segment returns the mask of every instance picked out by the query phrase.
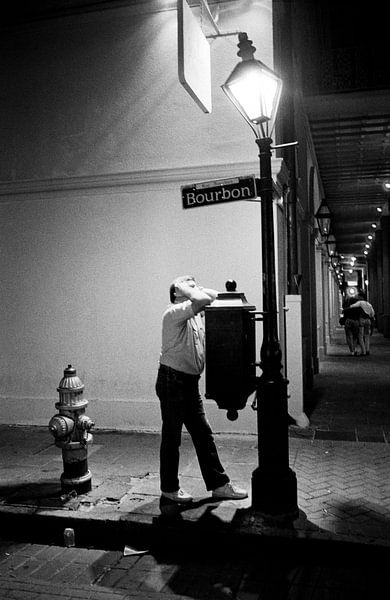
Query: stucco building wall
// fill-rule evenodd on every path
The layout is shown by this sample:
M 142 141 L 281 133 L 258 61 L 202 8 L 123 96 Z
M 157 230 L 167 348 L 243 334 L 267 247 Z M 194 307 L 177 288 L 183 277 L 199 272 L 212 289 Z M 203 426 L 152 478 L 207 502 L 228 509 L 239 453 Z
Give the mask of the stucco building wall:
M 178 274 L 193 273 L 205 284 L 223 290 L 225 280 L 234 277 L 251 302 L 261 309 L 260 205 L 256 202 L 240 202 L 182 210 L 180 187 L 188 183 L 258 173 L 257 152 L 252 133 L 219 88 L 238 61 L 236 36 L 211 40 L 213 113 L 205 115 L 180 85 L 177 74 L 177 15 L 174 3 L 149 2 L 133 3 L 129 7 L 32 23 L 5 33 L 2 37 L 3 94 L 1 98 L 0 225 L 2 297 L 0 370 L 1 422 L 46 424 L 55 410 L 56 389 L 64 368 L 71 362 L 85 384 L 85 397 L 91 401 L 88 411 L 99 427 L 154 429 L 159 423 L 158 405 L 153 391 L 159 354 L 161 315 L 167 303 L 169 282 Z M 246 30 L 257 49 L 256 56 L 272 68 L 272 26 L 271 1 L 219 3 L 219 26 L 224 30 Z M 250 408 L 233 424 L 209 402 L 209 409 L 215 430 L 255 431 L 255 418 Z M 281 161 L 274 160 L 275 181 Z

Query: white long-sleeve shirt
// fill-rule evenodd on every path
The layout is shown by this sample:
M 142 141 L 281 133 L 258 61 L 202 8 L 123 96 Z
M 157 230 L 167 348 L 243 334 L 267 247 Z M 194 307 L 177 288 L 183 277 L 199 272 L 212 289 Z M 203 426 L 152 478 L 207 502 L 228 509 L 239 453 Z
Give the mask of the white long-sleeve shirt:
M 172 304 L 168 307 L 164 313 L 162 323 L 162 345 L 160 359 L 160 364 L 168 366 L 178 371 L 193 375 L 199 375 L 203 372 L 205 357 L 205 336 L 203 320 L 200 314 L 194 314 L 191 301 L 187 300 L 183 302 Z

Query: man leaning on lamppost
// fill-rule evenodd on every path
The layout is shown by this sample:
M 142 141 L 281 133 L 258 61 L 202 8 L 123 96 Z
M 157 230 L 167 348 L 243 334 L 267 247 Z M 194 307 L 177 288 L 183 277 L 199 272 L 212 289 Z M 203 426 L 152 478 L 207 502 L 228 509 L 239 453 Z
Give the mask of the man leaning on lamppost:
M 234 69 L 222 88 L 250 126 L 255 135 L 259 153 L 260 169 L 261 225 L 262 249 L 263 304 L 263 341 L 260 353 L 260 366 L 263 374 L 258 378 L 257 393 L 258 435 L 258 466 L 252 474 L 252 509 L 276 518 L 294 518 L 298 516 L 296 475 L 289 466 L 288 427 L 287 382 L 282 373 L 282 355 L 278 337 L 277 314 L 277 302 L 275 276 L 275 263 L 273 209 L 273 190 L 271 156 L 272 132 L 281 92 L 282 82 L 274 72 L 253 57 L 255 50 L 246 33 L 239 33 L 238 55 L 243 59 Z

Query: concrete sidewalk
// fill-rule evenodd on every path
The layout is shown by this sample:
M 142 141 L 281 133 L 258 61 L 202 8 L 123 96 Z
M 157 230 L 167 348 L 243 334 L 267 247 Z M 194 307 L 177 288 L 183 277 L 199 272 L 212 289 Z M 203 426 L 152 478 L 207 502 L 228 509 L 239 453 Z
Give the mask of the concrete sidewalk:
M 59 478 L 62 472 L 61 451 L 53 445 L 49 432 L 44 428 L 0 427 L 1 456 L 0 519 L 2 530 L 21 531 L 36 543 L 43 542 L 63 543 L 63 531 L 68 526 L 75 530 L 76 544 L 119 548 L 127 544 L 147 548 L 156 534 L 160 535 L 162 529 L 184 540 L 191 536 L 226 543 L 240 536 L 246 545 L 259 536 L 265 539 L 282 537 L 289 540 L 334 541 L 390 547 L 390 480 L 390 446 L 386 443 L 368 443 L 290 438 L 290 466 L 297 474 L 300 517 L 288 526 L 276 526 L 250 511 L 251 500 L 214 502 L 205 490 L 190 439 L 183 437 L 181 480 L 183 487 L 194 495 L 195 501 L 189 506 L 178 507 L 169 503 L 160 504 L 158 465 L 159 434 L 151 433 L 119 433 L 95 432 L 95 441 L 90 449 L 89 458 L 93 487 L 91 492 L 82 496 L 62 497 Z M 226 436 L 216 435 L 216 439 L 222 462 L 233 481 L 250 489 L 251 475 L 257 461 L 256 438 L 252 436 Z
M 173 540 L 201 539 L 203 543 L 244 544 L 275 541 L 347 543 L 384 549 L 390 547 L 390 443 L 390 412 L 388 408 L 390 342 L 376 335 L 370 357 L 349 357 L 342 337 L 321 366 L 321 373 L 316 376 L 315 388 L 308 402 L 311 424 L 308 429 L 290 428 L 290 465 L 297 475 L 299 518 L 289 525 L 275 525 L 251 511 L 251 500 L 215 502 L 205 490 L 190 437 L 183 435 L 181 458 L 181 485 L 195 497 L 193 504 L 181 507 L 160 501 L 158 467 L 160 438 L 158 433 L 94 431 L 94 442 L 89 448 L 89 466 L 92 473 L 92 491 L 82 496 L 62 496 L 59 479 L 63 470 L 62 456 L 46 427 L 0 426 L 0 522 L 3 532 L 20 533 L 36 543 L 63 543 L 63 531 L 67 526 L 75 530 L 76 544 L 104 548 L 121 548 L 127 544 L 144 548 L 163 533 Z M 257 467 L 257 436 L 215 435 L 222 463 L 233 481 L 250 491 L 252 471 Z

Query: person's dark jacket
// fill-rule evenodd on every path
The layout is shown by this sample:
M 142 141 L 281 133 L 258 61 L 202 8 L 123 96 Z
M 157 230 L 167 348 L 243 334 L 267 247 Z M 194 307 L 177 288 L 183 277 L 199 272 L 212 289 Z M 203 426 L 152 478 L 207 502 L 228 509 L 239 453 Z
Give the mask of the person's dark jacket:
M 366 314 L 360 306 L 356 307 L 345 307 L 343 311 L 343 314 L 346 319 L 360 320 L 358 319 L 362 318 L 367 318 Z

